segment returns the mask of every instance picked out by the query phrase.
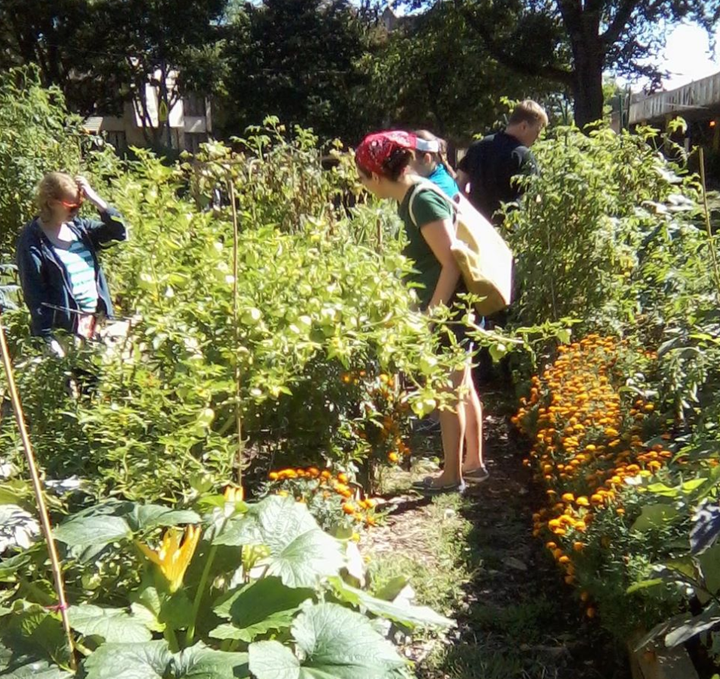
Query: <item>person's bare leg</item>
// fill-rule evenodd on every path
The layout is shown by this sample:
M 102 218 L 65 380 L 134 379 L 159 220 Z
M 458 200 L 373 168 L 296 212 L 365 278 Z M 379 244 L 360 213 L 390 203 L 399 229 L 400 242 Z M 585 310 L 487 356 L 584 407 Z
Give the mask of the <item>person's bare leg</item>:
M 436 486 L 444 486 L 462 482 L 462 461 L 463 445 L 465 437 L 465 410 L 463 406 L 463 396 L 460 388 L 462 381 L 462 373 L 458 372 L 453 377 L 453 385 L 458 396 L 458 400 L 455 405 L 455 411 L 447 410 L 440 410 L 439 415 L 443 448 L 444 466 L 443 470 L 439 476 L 434 478 L 431 485 Z
M 482 406 L 472 378 L 471 369 L 468 365 L 463 378 L 463 385 L 465 392 L 463 403 L 465 426 L 465 458 L 462 468 L 465 473 L 484 466 L 483 457 L 483 437 Z
M 464 424 L 459 411 L 455 412 L 445 410 L 440 412 L 440 421 L 442 437 L 444 464 L 443 470 L 432 485 L 448 485 L 461 482 L 462 476 L 462 448 Z

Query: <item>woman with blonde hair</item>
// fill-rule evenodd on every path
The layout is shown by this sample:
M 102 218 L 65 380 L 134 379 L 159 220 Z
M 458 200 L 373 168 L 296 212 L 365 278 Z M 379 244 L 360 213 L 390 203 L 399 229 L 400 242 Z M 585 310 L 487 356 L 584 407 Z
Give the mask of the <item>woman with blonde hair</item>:
M 388 131 L 368 135 L 356 149 L 355 159 L 360 179 L 366 189 L 379 198 L 397 200 L 399 214 L 408 240 L 403 253 L 415 263 L 410 283 L 416 284 L 421 310 L 431 312 L 438 304 L 454 308 L 456 296 L 465 290 L 459 269 L 451 250 L 455 230 L 451 201 L 438 194 L 434 189 L 425 187 L 411 166 L 418 140 L 415 135 L 400 131 Z M 489 477 L 482 458 L 482 408 L 471 374 L 469 359 L 465 368 L 453 372 L 450 378 L 457 396 L 456 409 L 439 412 L 444 460 L 443 470 L 438 476 L 425 479 L 416 486 L 424 493 L 462 492 L 465 487 L 464 478 L 481 481 Z M 458 345 L 469 347 L 470 343 L 462 323 L 454 323 L 449 326 Z M 411 198 L 413 202 L 412 215 L 410 207 Z
M 112 316 L 113 310 L 108 285 L 98 259 L 98 250 L 106 247 L 113 242 L 127 240 L 127 228 L 119 212 L 107 204 L 95 191 L 84 177 L 78 176 L 74 178 L 64 173 L 52 172 L 45 175 L 38 186 L 36 200 L 39 214 L 23 228 L 18 240 L 16 255 L 23 295 L 30 312 L 32 334 L 50 341 L 54 339 L 53 330 L 60 329 L 88 339 L 94 337 L 96 320 L 99 315 Z M 79 217 L 80 208 L 86 199 L 99 211 L 99 220 Z

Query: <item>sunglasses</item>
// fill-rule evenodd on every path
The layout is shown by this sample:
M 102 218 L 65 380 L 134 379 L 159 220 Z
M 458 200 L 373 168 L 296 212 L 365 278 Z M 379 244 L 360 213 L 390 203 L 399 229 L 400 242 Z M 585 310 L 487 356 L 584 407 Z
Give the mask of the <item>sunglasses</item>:
M 70 202 L 62 200 L 58 201 L 66 208 L 72 210 L 80 208 L 84 201 L 84 197 L 81 193 L 75 202 Z

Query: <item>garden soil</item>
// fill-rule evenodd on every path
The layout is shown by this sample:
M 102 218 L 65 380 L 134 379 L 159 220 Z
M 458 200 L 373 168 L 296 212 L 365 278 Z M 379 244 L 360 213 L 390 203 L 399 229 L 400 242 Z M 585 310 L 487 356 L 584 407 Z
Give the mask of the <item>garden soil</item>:
M 442 497 L 430 501 L 407 492 L 387 496 L 391 511 L 385 524 L 370 532 L 361 545 L 371 559 L 395 559 L 406 557 L 421 565 L 423 573 L 442 573 L 447 555 L 433 536 L 437 528 L 428 523 L 442 521 L 467 543 L 454 551 L 455 567 L 464 577 L 445 613 L 457 620 L 458 626 L 443 637 L 409 640 L 406 653 L 416 661 L 416 676 L 426 679 L 631 679 L 626 650 L 612 640 L 599 621 L 585 618 L 575 590 L 563 583 L 562 577 L 540 541 L 532 536 L 532 514 L 542 503 L 522 462 L 524 443 L 516 439 L 508 425 L 508 413 L 496 412 L 485 417 L 486 458 L 491 478 L 470 488 L 462 499 Z M 406 489 L 413 475 L 408 473 L 404 484 Z M 394 480 L 399 489 L 403 481 Z

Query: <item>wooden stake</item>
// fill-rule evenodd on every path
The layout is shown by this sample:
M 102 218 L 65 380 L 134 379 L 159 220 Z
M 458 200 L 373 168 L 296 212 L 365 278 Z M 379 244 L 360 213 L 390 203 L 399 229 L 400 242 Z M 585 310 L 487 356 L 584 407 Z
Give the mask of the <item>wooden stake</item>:
M 233 225 L 233 318 L 235 365 L 235 393 L 236 403 L 235 410 L 236 416 L 237 442 L 238 447 L 236 455 L 237 471 L 237 484 L 242 487 L 242 480 L 244 457 L 244 449 L 241 405 L 241 374 L 240 363 L 238 354 L 239 344 L 238 274 L 239 270 L 239 232 L 235 192 L 233 178 L 228 178 Z
M 47 544 L 58 602 L 57 608 L 60 612 L 70 651 L 70 665 L 74 672 L 77 668 L 74 651 L 74 642 L 67 612 L 68 605 L 65 595 L 62 571 L 53 536 L 51 524 L 44 498 L 43 490 L 29 436 L 27 431 L 24 414 L 16 385 L 4 328 L 0 320 L 0 351 L 12 404 L 31 478 L 40 519 L 42 531 Z
M 718 294 L 720 294 L 720 268 L 717 256 L 714 239 L 712 232 L 709 207 L 707 197 L 706 177 L 705 170 L 704 150 L 702 146 L 699 147 L 699 158 L 701 182 L 702 186 L 703 199 L 705 222 L 706 230 L 708 238 L 716 285 Z

